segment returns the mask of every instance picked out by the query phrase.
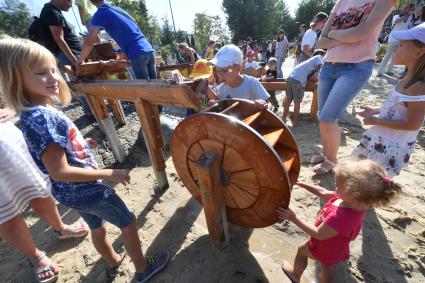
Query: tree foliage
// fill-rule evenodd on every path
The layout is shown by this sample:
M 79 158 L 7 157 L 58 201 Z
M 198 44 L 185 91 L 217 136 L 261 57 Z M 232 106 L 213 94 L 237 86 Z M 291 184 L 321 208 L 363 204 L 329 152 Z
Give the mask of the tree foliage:
M 295 20 L 298 25 L 305 24 L 309 27 L 309 24 L 317 13 L 320 12 L 324 12 L 329 15 L 336 1 L 334 0 L 303 0 L 299 5 L 297 10 L 296 13 Z
M 228 41 L 228 37 L 226 34 L 226 30 L 223 26 L 221 18 L 218 16 L 211 16 L 204 13 L 196 13 L 194 21 L 194 30 L 196 41 L 196 48 L 199 52 L 203 53 L 207 46 L 210 40 L 215 40 L 227 43 Z
M 252 37 L 256 40 L 264 40 L 272 38 L 283 25 L 283 4 L 282 0 L 223 0 L 222 5 L 227 16 L 227 23 L 232 34 L 232 41 L 236 43 L 240 40 L 244 39 L 248 36 Z
M 32 21 L 31 15 L 25 3 L 19 2 L 19 0 L 4 0 L 0 6 L 0 33 L 6 33 L 11 36 L 24 38 L 28 37 L 28 29 Z
M 159 44 L 161 39 L 161 28 L 156 18 L 148 14 L 148 11 L 144 1 L 122 0 L 111 0 L 112 4 L 119 7 L 123 9 L 130 14 L 140 28 L 144 34 L 149 40 L 152 44 Z
M 174 41 L 174 30 L 167 17 L 163 19 L 163 24 L 161 28 L 161 44 L 164 45 L 172 44 Z

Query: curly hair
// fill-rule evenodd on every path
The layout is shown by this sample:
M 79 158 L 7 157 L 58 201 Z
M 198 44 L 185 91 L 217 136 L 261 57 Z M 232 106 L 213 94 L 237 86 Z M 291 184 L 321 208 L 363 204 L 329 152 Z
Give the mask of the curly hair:
M 342 163 L 338 164 L 335 169 L 335 174 L 336 178 L 342 178 L 345 187 L 348 193 L 354 197 L 355 201 L 370 208 L 375 207 L 388 205 L 393 199 L 401 193 L 401 187 L 395 183 L 393 181 L 382 166 L 371 160 L 361 160 L 356 162 Z

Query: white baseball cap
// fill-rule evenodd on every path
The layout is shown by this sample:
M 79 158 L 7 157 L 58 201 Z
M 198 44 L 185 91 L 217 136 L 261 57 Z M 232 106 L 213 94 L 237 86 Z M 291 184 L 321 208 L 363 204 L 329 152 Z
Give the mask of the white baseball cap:
M 417 40 L 425 44 L 425 23 L 423 23 L 419 25 L 407 30 L 395 31 L 392 32 L 392 36 L 397 40 Z
M 243 62 L 243 56 L 241 51 L 240 48 L 235 45 L 231 44 L 224 46 L 220 48 L 215 57 L 209 62 L 211 63 L 218 67 L 223 68 L 235 65 L 236 64 L 242 64 Z

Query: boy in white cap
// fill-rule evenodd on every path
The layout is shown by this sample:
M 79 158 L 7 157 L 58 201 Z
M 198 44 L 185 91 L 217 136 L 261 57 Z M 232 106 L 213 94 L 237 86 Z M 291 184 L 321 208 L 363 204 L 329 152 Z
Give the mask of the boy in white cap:
M 263 108 L 267 108 L 267 100 L 271 97 L 264 88 L 257 78 L 240 74 L 243 67 L 243 56 L 241 51 L 237 46 L 230 44 L 231 45 L 226 45 L 221 48 L 216 55 L 217 56 L 209 62 L 215 65 L 217 73 L 222 83 L 218 88 L 217 95 L 219 100 L 226 99 L 237 98 L 250 100 L 254 101 Z

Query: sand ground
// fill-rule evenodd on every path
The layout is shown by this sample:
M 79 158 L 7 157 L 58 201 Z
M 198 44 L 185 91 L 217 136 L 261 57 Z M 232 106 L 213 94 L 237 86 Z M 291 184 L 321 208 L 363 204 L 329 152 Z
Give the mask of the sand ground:
M 144 251 L 149 255 L 168 250 L 172 256 L 167 268 L 150 282 L 289 282 L 280 269 L 281 260 L 293 261 L 297 246 L 309 238 L 294 224 L 285 222 L 261 229 L 245 229 L 231 226 L 231 239 L 229 245 L 217 245 L 209 239 L 202 207 L 190 194 L 179 180 L 168 149 L 164 152 L 170 188 L 166 191 L 156 190 L 154 177 L 143 142 L 138 131 L 138 123 L 131 124 L 117 130 L 121 137 L 127 130 L 133 137 L 125 137 L 130 155 L 125 164 L 115 165 L 106 144 L 101 142 L 98 152 L 99 163 L 103 166 L 131 168 L 131 184 L 127 186 L 120 185 L 114 186 L 117 192 L 135 213 Z M 410 166 L 394 179 L 403 186 L 403 194 L 397 202 L 387 207 L 368 212 L 360 235 L 351 245 L 351 256 L 349 261 L 338 266 L 336 282 L 424 282 L 425 262 L 425 128 L 421 129 Z M 104 271 L 106 265 L 95 250 L 89 238 L 57 241 L 46 223 L 39 219 L 29 208 L 23 214 L 37 245 L 49 255 L 63 269 L 58 282 L 105 282 Z M 372 76 L 368 84 L 349 107 L 347 116 L 341 121 L 342 137 L 339 159 L 344 160 L 350 159 L 351 150 L 356 146 L 365 127 L 358 116 L 352 114 L 353 110 L 363 105 L 380 107 L 395 81 L 391 77 L 376 78 Z M 299 127 L 291 129 L 297 140 L 302 157 L 301 180 L 318 184 L 330 189 L 334 188 L 334 175 L 314 176 L 306 161 L 311 155 L 320 151 L 318 123 L 309 119 L 308 114 L 312 94 L 306 94 L 302 109 L 304 113 Z M 0 282 L 34 282 L 33 276 L 22 255 L 0 242 Z M 303 218 L 311 222 L 320 208 L 320 200 L 301 189 L 295 189 L 291 198 L 291 207 Z M 86 136 L 104 139 L 95 126 L 80 121 L 80 108 L 78 114 L 72 113 L 72 107 L 67 110 Z M 133 267 L 127 256 L 121 272 L 114 282 L 132 282 Z M 316 267 L 314 262 L 310 262 L 301 282 L 316 282 Z M 78 220 L 78 215 L 73 211 L 59 204 L 59 209 L 66 223 Z M 123 244 L 118 229 L 108 225 L 110 238 L 117 249 Z M 165 115 L 161 118 L 164 123 L 165 136 L 168 144 L 171 133 L 170 124 L 180 121 Z M 284 67 L 287 74 L 292 67 L 292 60 L 288 60 Z

